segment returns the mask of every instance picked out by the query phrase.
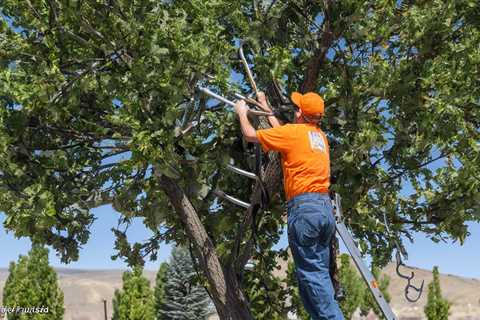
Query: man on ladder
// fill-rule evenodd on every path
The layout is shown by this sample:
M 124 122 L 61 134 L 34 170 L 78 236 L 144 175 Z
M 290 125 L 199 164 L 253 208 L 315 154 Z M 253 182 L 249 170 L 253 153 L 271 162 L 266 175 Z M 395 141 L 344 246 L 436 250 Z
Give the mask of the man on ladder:
M 282 156 L 282 165 L 285 192 L 288 203 L 288 238 L 295 265 L 301 299 L 307 312 L 313 320 L 333 319 L 338 320 L 344 318 L 337 302 L 334 297 L 334 291 L 329 272 L 330 253 L 329 248 L 330 241 L 335 232 L 335 222 L 332 205 L 328 192 L 330 184 L 330 171 L 329 148 L 327 138 L 319 126 L 319 122 L 324 113 L 324 101 L 318 94 L 310 92 L 303 95 L 294 91 L 291 98 L 296 107 L 294 124 L 281 125 L 275 117 L 271 116 L 269 120 L 274 128 L 261 130 L 255 130 L 247 116 L 248 108 L 244 100 L 238 101 L 235 105 L 235 110 L 238 114 L 243 135 L 247 141 L 261 144 L 265 152 L 272 150 L 280 152 Z M 259 93 L 258 98 L 260 103 L 266 111 L 271 112 L 263 93 Z

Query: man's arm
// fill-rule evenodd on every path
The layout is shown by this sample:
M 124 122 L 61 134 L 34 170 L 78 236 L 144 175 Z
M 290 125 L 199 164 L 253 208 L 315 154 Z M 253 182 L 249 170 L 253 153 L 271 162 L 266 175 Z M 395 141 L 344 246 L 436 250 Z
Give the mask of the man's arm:
M 244 100 L 240 100 L 235 105 L 235 110 L 239 117 L 242 132 L 245 139 L 249 142 L 260 143 L 265 152 L 272 151 L 278 151 L 283 153 L 287 153 L 291 151 L 296 138 L 296 129 L 294 125 L 286 124 L 288 125 L 281 125 L 273 128 L 257 130 L 252 126 L 247 115 L 249 109 L 248 108 Z
M 247 116 L 248 108 L 244 100 L 240 100 L 236 102 L 235 109 L 235 110 L 239 117 L 241 128 L 243 135 L 248 142 L 258 143 L 259 141 L 257 137 L 255 128 L 252 126 Z
M 262 93 L 261 90 L 258 94 L 257 99 L 258 97 L 258 102 L 262 105 L 262 109 L 267 112 L 272 112 L 272 109 L 270 108 L 266 98 L 266 96 L 263 91 Z M 267 116 L 268 120 L 272 126 L 273 127 L 277 127 L 283 125 L 276 117 L 272 115 L 273 116 Z

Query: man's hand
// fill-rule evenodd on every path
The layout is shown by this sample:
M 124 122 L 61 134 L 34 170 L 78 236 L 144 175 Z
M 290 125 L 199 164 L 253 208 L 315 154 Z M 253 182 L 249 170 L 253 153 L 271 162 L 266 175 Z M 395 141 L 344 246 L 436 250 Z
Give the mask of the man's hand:
M 248 108 L 245 101 L 243 100 L 238 100 L 235 105 L 235 111 L 239 116 L 246 115 L 249 109 Z
M 267 102 L 266 96 L 264 92 L 260 91 L 259 90 L 257 97 L 258 102 L 261 104 L 263 110 L 267 112 L 271 112 L 272 111 Z
M 268 104 L 266 96 L 264 92 L 260 91 L 259 91 L 257 95 L 257 99 L 260 104 L 262 109 L 267 112 L 272 113 L 272 110 L 269 104 Z M 276 118 L 277 117 L 273 115 L 268 117 L 268 121 L 269 121 L 272 127 L 277 127 L 282 125 L 282 123 Z
M 243 135 L 246 141 L 256 143 L 258 142 L 258 139 L 256 135 L 256 131 L 255 129 L 251 124 L 249 119 L 247 115 L 249 109 L 248 108 L 245 101 L 244 100 L 240 100 L 235 103 L 235 104 L 234 108 L 239 117 L 240 124 Z

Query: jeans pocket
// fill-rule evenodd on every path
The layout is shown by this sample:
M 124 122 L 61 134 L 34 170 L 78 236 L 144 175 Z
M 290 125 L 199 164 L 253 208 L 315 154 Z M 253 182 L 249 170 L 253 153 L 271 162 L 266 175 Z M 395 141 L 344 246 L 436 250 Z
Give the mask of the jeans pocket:
M 298 245 L 303 246 L 312 246 L 318 243 L 320 237 L 321 231 L 320 216 L 318 215 L 308 214 L 304 215 L 300 214 L 302 215 L 298 215 L 296 221 L 292 225 L 292 231 Z

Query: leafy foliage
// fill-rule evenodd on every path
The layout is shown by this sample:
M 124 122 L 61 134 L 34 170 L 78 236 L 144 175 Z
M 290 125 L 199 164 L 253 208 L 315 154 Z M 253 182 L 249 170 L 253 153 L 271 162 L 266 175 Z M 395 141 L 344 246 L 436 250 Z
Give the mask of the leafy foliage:
M 8 319 L 17 320 L 27 320 L 25 319 L 39 320 L 48 319 L 59 320 L 63 319 L 64 311 L 64 296 L 58 284 L 57 275 L 53 268 L 49 266 L 48 257 L 48 249 L 35 245 L 33 245 L 31 250 L 27 256 L 20 256 L 17 263 L 11 262 L 9 269 L 9 275 L 6 281 L 3 293 L 3 305 L 12 307 L 15 306 L 26 308 L 36 307 L 44 309 L 48 308 L 48 312 L 21 312 L 8 314 Z
M 250 307 L 252 314 L 255 319 L 262 319 L 267 318 L 277 320 L 284 320 L 289 310 L 288 306 L 289 290 L 293 289 L 288 279 L 282 280 L 277 273 L 280 268 L 278 262 L 286 256 L 286 250 L 280 254 L 279 260 L 275 260 L 265 255 L 260 253 L 256 255 L 252 268 L 245 272 L 243 282 L 246 288 L 246 294 L 248 298 Z
M 286 284 L 291 301 L 291 311 L 296 314 L 297 318 L 301 320 L 309 320 L 310 317 L 304 308 L 300 296 L 298 286 L 298 282 L 295 273 L 295 267 L 293 261 L 289 261 L 288 265 L 286 281 Z
M 147 242 L 130 244 L 122 228 L 115 229 L 117 254 L 132 265 L 141 264 L 147 255 L 154 259 L 161 240 L 186 243 L 185 228 L 163 192 L 155 172 L 175 178 L 193 204 L 224 267 L 238 263 L 236 243 L 245 244 L 253 232 L 237 233 L 244 223 L 244 212 L 216 197 L 212 190 L 217 188 L 246 200 L 251 194 L 251 181 L 228 172 L 224 165 L 230 161 L 243 168 L 253 168 L 240 141 L 235 115 L 201 95 L 194 89 L 200 83 L 225 94 L 230 76 L 242 68 L 234 56 L 238 39 L 248 39 L 249 51 L 257 53 L 252 66 L 259 86 L 267 89 L 272 74 L 284 81 L 287 93 L 307 87 L 322 94 L 327 101 L 326 116 L 322 125 L 330 138 L 332 170 L 338 181 L 333 189 L 342 195 L 345 215 L 364 253 L 372 255 L 380 266 L 389 260 L 393 247 L 382 222 L 385 214 L 393 232 L 409 237 L 412 231 L 427 233 L 434 241 L 447 238 L 462 241 L 468 236 L 467 221 L 479 221 L 480 186 L 479 147 L 480 125 L 479 76 L 480 8 L 477 0 L 394 1 L 200 1 L 131 1 L 3 0 L 0 7 L 0 210 L 6 214 L 5 227 L 17 235 L 54 246 L 65 262 L 79 259 L 79 247 L 87 243 L 94 218 L 89 210 L 103 204 L 111 204 L 121 215 L 120 226 L 127 226 L 133 217 L 139 217 L 154 234 Z M 284 225 L 280 215 L 282 198 L 272 195 L 273 202 L 257 221 L 257 247 L 267 258 L 253 278 L 265 277 L 280 254 L 272 250 Z M 245 94 L 252 92 L 240 77 L 236 87 Z M 205 74 L 215 75 L 213 82 Z
M 175 247 L 172 251 L 172 256 L 166 271 L 164 287 L 163 303 L 157 307 L 162 319 L 169 320 L 177 319 L 178 320 L 204 320 L 210 311 L 209 309 L 210 299 L 204 287 L 201 286 L 196 283 L 196 273 L 188 250 L 180 247 Z
M 340 255 L 340 267 L 338 271 L 339 280 L 345 297 L 338 303 L 346 320 L 350 319 L 356 310 L 360 308 L 360 313 L 364 316 L 368 314 L 371 309 L 379 316 L 382 317 L 382 314 L 368 287 L 352 264 L 351 257 L 347 254 Z M 294 267 L 293 262 L 290 262 L 287 274 L 287 284 L 291 298 L 292 312 L 293 310 L 301 320 L 308 320 L 309 316 L 304 309 L 298 291 L 298 287 L 294 272 Z M 372 273 L 378 281 L 379 288 L 387 301 L 391 301 L 388 292 L 389 280 L 388 276 L 384 276 L 380 277 L 380 269 L 376 267 L 372 267 Z
M 351 319 L 353 314 L 364 302 L 365 296 L 368 294 L 366 286 L 361 277 L 359 276 L 357 271 L 352 267 L 350 256 L 347 254 L 342 254 L 340 257 L 339 279 L 344 293 L 344 297 L 339 304 L 343 314 L 346 319 Z
M 112 302 L 113 308 L 112 320 L 145 320 L 154 319 L 155 310 L 154 307 L 154 299 L 152 290 L 151 290 L 149 281 L 143 276 L 143 269 L 140 267 L 134 267 L 132 271 L 127 271 L 122 275 L 123 285 L 121 290 L 115 290 L 114 297 Z
M 221 79 L 227 74 L 223 63 L 231 47 L 216 19 L 224 14 L 226 4 L 200 1 L 177 3 L 146 1 L 130 7 L 129 1 L 118 1 L 109 5 L 91 2 L 49 1 L 32 1 L 28 2 L 4 1 L 0 9 L 22 32 L 14 32 L 3 19 L 1 24 L 2 48 L 9 49 L 2 53 L 1 85 L 2 107 L 0 111 L 2 179 L 1 209 L 7 213 L 6 227 L 15 230 L 17 236 L 32 236 L 53 245 L 67 262 L 78 258 L 78 246 L 87 242 L 93 217 L 88 209 L 103 203 L 111 203 L 116 210 L 123 213 L 122 222 L 127 223 L 133 216 L 141 216 L 158 241 L 159 235 L 158 227 L 160 223 L 178 224 L 170 209 L 151 174 L 153 166 L 169 176 L 176 176 L 178 170 L 188 180 L 189 194 L 195 199 L 197 193 L 205 191 L 200 182 L 210 176 L 221 151 L 218 141 L 203 143 L 206 137 L 217 132 L 211 127 L 226 121 L 227 114 L 218 117 L 206 110 L 197 131 L 185 137 L 178 135 L 205 104 L 191 98 L 196 84 L 205 72 L 215 73 Z M 132 265 L 141 260 L 136 252 L 144 247 L 132 247 Z M 125 245 L 121 232 L 117 232 L 119 252 L 124 253 Z M 202 164 L 208 165 L 209 171 L 202 174 Z
M 163 306 L 165 298 L 165 283 L 167 279 L 167 277 L 168 263 L 165 262 L 161 264 L 156 276 L 156 282 L 154 290 L 155 304 L 155 311 L 156 319 L 158 320 L 162 320 L 163 318 L 161 312 L 161 307 Z
M 450 304 L 447 300 L 442 297 L 440 285 L 438 266 L 434 266 L 433 271 L 433 279 L 427 288 L 429 289 L 428 294 L 427 303 L 424 309 L 426 315 L 428 320 L 448 320 Z

